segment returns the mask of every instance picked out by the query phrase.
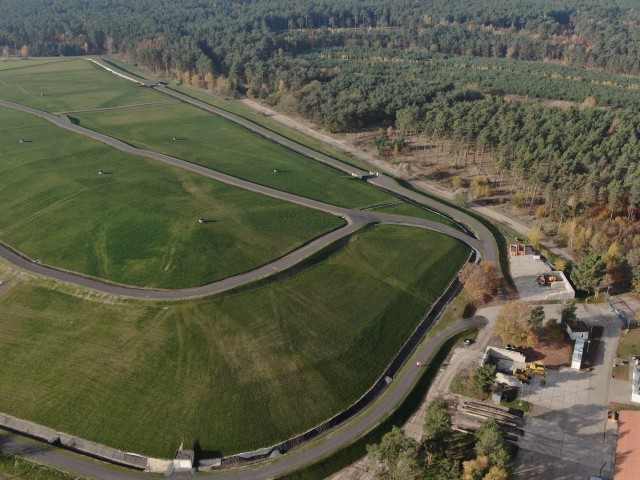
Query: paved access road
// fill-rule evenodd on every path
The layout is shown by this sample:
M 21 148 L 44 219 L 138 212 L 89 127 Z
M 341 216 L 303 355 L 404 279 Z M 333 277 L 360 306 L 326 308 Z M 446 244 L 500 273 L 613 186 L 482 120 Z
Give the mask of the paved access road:
M 291 451 L 276 461 L 270 462 L 261 462 L 251 466 L 198 476 L 198 478 L 241 480 L 250 480 L 267 479 L 301 467 L 327 455 L 335 450 L 360 437 L 384 418 L 389 412 L 393 410 L 411 389 L 423 370 L 413 367 L 409 367 L 395 378 L 391 386 L 373 406 L 361 413 L 341 427 L 308 445 Z M 70 455 L 55 447 L 42 444 L 35 445 L 15 435 L 0 436 L 0 448 L 66 470 L 98 480 L 140 480 L 140 474 L 130 473 L 112 469 L 108 466 L 77 455 Z M 484 326 L 485 321 L 478 319 L 466 319 L 449 326 L 421 345 L 416 355 L 426 363 L 446 339 L 468 328 Z M 179 474 L 171 478 L 180 478 Z
M 492 237 L 487 230 L 482 240 L 478 240 L 456 229 L 441 223 L 413 217 L 347 209 L 260 185 L 167 155 L 134 147 L 119 140 L 74 124 L 65 116 L 59 117 L 53 114 L 4 100 L 0 100 L 0 105 L 40 117 L 60 127 L 104 143 L 123 152 L 140 156 L 164 163 L 228 184 L 250 191 L 343 217 L 347 223 L 346 227 L 329 233 L 271 263 L 254 270 L 216 282 L 198 287 L 174 290 L 151 289 L 117 284 L 33 262 L 6 245 L 0 245 L 0 257 L 28 271 L 109 294 L 154 300 L 173 300 L 195 298 L 220 293 L 256 280 L 261 279 L 290 267 L 337 240 L 353 233 L 365 224 L 372 223 L 385 223 L 412 226 L 434 230 L 464 242 L 476 251 L 487 261 L 496 261 L 496 248 Z M 416 202 L 419 196 L 432 204 L 436 201 L 407 190 L 407 194 Z M 382 182 L 394 184 L 393 180 L 377 177 Z M 468 217 L 484 229 L 480 223 Z

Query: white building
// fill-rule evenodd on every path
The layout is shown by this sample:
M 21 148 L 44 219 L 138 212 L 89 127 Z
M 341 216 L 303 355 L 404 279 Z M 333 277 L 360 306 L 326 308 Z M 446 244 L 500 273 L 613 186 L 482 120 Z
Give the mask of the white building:
M 635 360 L 633 367 L 632 389 L 631 396 L 631 401 L 635 403 L 640 403 L 640 363 L 639 365 L 640 360 Z

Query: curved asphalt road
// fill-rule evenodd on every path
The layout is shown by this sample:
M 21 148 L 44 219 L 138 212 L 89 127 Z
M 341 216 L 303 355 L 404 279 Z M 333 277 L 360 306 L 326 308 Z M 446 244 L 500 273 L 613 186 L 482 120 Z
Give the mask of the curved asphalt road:
M 347 226 L 318 238 L 273 262 L 248 272 L 205 285 L 191 288 L 171 290 L 153 289 L 122 285 L 45 265 L 35 263 L 10 247 L 0 244 L 0 257 L 28 271 L 109 294 L 152 300 L 170 300 L 187 299 L 217 294 L 256 280 L 261 279 L 290 267 L 337 240 L 353 233 L 367 223 L 381 223 L 398 224 L 429 229 L 439 232 L 462 241 L 478 252 L 487 261 L 495 261 L 496 255 L 495 243 L 485 241 L 488 238 L 493 240 L 489 233 L 480 241 L 447 225 L 437 222 L 413 217 L 349 209 L 332 205 L 260 185 L 167 155 L 134 147 L 119 140 L 74 124 L 65 116 L 59 116 L 4 100 L 0 100 L 0 105 L 40 117 L 60 127 L 93 139 L 126 153 L 141 156 L 192 172 L 240 188 L 342 217 L 347 221 Z M 413 196 L 422 197 L 407 190 Z M 390 184 L 395 182 L 388 178 Z
M 327 455 L 361 436 L 383 419 L 404 397 L 411 389 L 423 370 L 416 368 L 408 368 L 394 379 L 390 387 L 377 401 L 372 407 L 359 414 L 344 425 L 300 448 L 292 450 L 278 460 L 271 462 L 261 462 L 256 464 L 205 475 L 198 475 L 198 478 L 241 480 L 267 479 L 301 467 Z M 10 434 L 5 436 L 0 435 L 0 448 L 37 461 L 98 480 L 140 480 L 141 475 L 111 468 L 107 465 L 96 462 L 78 455 L 69 455 L 52 446 L 27 442 L 17 435 Z M 448 326 L 422 345 L 417 353 L 417 357 L 427 363 L 440 345 L 448 338 L 470 327 L 479 327 L 484 325 L 484 321 L 477 319 L 467 319 Z M 191 474 L 186 474 L 183 478 L 191 478 Z M 178 474 L 172 478 L 182 478 Z

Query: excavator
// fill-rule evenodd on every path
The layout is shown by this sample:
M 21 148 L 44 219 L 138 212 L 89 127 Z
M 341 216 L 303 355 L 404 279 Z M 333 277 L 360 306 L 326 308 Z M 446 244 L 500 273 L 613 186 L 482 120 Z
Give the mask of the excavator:
M 544 365 L 542 361 L 537 361 L 532 363 L 526 364 L 523 369 L 514 369 L 512 374 L 522 382 L 527 385 L 534 375 L 538 375 L 541 377 L 540 381 L 540 385 L 543 386 L 546 384 L 546 378 L 548 374 Z

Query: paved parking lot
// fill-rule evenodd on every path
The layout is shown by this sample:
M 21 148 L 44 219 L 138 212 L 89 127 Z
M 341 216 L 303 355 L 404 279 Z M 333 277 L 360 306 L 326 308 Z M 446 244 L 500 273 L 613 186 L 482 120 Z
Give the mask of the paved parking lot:
M 536 280 L 538 274 L 552 271 L 551 267 L 540 259 L 535 259 L 532 251 L 530 247 L 526 247 L 527 254 L 520 256 L 509 256 L 511 274 L 515 285 L 521 300 L 529 302 L 552 300 L 568 300 L 574 298 L 574 291 L 567 281 L 561 279 L 544 287 L 539 286 Z
M 522 400 L 554 410 L 558 410 L 570 408 L 576 405 L 587 405 L 589 393 L 591 386 L 592 372 L 570 370 L 568 367 L 562 367 L 558 370 L 548 369 L 548 373 L 545 386 L 540 386 L 540 377 L 536 375 L 529 385 L 522 385 L 519 391 L 518 398 Z

